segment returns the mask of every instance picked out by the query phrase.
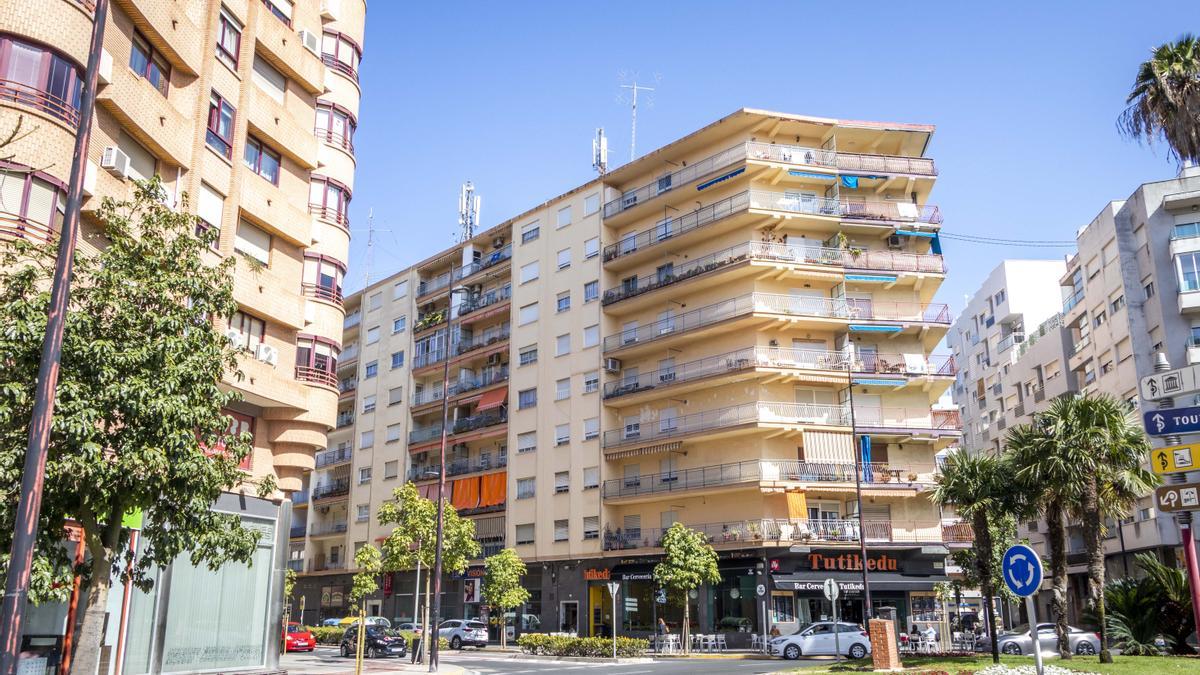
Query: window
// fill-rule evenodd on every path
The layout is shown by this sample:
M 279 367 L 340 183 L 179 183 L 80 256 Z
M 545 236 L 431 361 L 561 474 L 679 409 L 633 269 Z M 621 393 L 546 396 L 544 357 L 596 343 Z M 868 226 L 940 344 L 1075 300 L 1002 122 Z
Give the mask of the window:
M 159 54 L 153 48 L 141 33 L 135 31 L 133 35 L 129 67 L 135 74 L 149 82 L 164 98 L 168 93 L 170 69 L 169 63 Z
M 231 336 L 231 341 L 235 347 L 253 352 L 257 350 L 257 346 L 263 342 L 265 331 L 265 324 L 263 320 L 240 311 L 238 311 L 229 319 L 229 329 L 239 331 L 239 337 L 235 341 Z
M 569 540 L 569 520 L 565 519 L 558 519 L 554 521 L 554 542 L 563 542 Z
M 521 240 L 522 244 L 528 243 L 539 238 L 539 232 L 540 230 L 538 221 L 534 221 L 521 227 Z
M 583 390 L 585 394 L 597 392 L 599 388 L 599 376 L 598 371 L 589 371 L 583 375 L 584 382 L 584 386 Z
M 534 524 L 518 524 L 515 528 L 515 539 L 517 545 L 529 544 L 533 544 L 535 540 L 534 535 L 535 528 Z
M 535 387 L 530 389 L 522 390 L 518 392 L 518 409 L 525 409 L 535 407 L 537 403 L 537 392 Z
M 404 316 L 393 319 L 392 333 L 395 334 L 404 332 L 406 329 L 406 318 L 407 317 Z
M 570 309 L 570 291 L 565 291 L 558 294 L 556 301 L 557 302 L 556 311 L 560 313 Z
M 599 539 L 599 516 L 589 516 L 583 518 L 583 538 L 586 540 L 595 539 Z
M 536 302 L 523 306 L 519 309 L 519 325 L 525 325 L 534 322 L 538 320 L 538 305 Z
M 287 86 L 287 78 L 280 72 L 256 54 L 253 59 L 251 77 L 252 81 L 265 93 L 279 103 L 284 103 Z
M 600 251 L 599 238 L 594 237 L 589 239 L 584 242 L 585 259 L 589 259 L 598 255 Z
M 252 136 L 248 136 L 244 153 L 244 163 L 250 170 L 271 182 L 273 184 L 278 185 L 280 173 L 281 159 L 280 155 Z
M 401 441 L 401 424 L 387 425 L 385 443 L 393 443 Z
M 360 504 L 356 506 L 356 516 L 357 522 L 363 522 L 369 520 L 369 505 L 365 504 Z
M 596 300 L 599 296 L 598 281 L 591 281 L 584 284 L 584 302 L 586 303 Z
M 380 309 L 382 305 L 382 292 L 378 292 L 371 295 L 368 300 L 368 311 L 375 311 Z
M 556 339 L 556 356 L 562 356 L 570 353 L 570 335 L 568 334 L 558 335 Z
M 364 379 L 372 379 L 377 375 L 378 367 L 377 361 L 371 361 L 366 364 L 364 368 Z
M 516 484 L 517 490 L 517 499 L 524 499 L 533 498 L 535 495 L 535 478 L 531 477 L 518 479 Z
M 343 34 L 333 31 L 325 31 L 323 35 L 322 48 L 322 59 L 326 66 L 356 81 L 358 68 L 361 57 L 361 49 L 354 40 Z
M 531 431 L 518 434 L 517 441 L 517 453 L 522 454 L 532 452 L 536 450 L 536 431 Z
M 390 479 L 398 477 L 398 460 L 391 460 L 384 463 L 384 479 Z
M 1177 257 L 1177 263 L 1179 270 L 1180 287 L 1182 291 L 1193 291 L 1200 290 L 1200 253 L 1192 252 L 1182 254 Z
M 519 351 L 519 365 L 523 366 L 532 364 L 537 362 L 538 350 L 537 345 L 532 345 L 521 348 Z
M 570 475 L 568 471 L 555 472 L 555 494 L 557 494 L 569 492 L 570 486 Z
M 236 71 L 238 65 L 242 27 L 223 7 L 220 12 L 216 49 L 217 57 Z
M 272 238 L 270 234 L 244 220 L 240 220 L 237 230 L 234 245 L 234 250 L 260 262 L 263 266 L 269 266 L 271 245 Z
M 202 231 L 217 230 L 217 235 L 212 242 L 212 248 L 217 249 L 219 242 L 219 232 L 223 216 L 224 196 L 207 184 L 202 182 L 200 186 L 199 197 L 197 203 L 197 215 L 199 220 L 195 229 L 198 236 Z M 7 177 L 0 171 L 0 180 L 7 180 Z M 0 204 L 0 212 L 7 210 Z
M 316 108 L 316 119 L 314 132 L 318 139 L 323 141 L 327 144 L 350 153 L 354 153 L 353 136 L 356 131 L 357 123 L 355 116 L 348 110 L 336 104 L 318 101 Z M 399 282 L 405 284 L 408 282 Z
M 408 294 L 408 286 L 409 282 L 406 279 L 393 285 L 393 299 L 400 299 L 406 297 Z
M 403 368 L 405 359 L 404 351 L 399 351 L 391 354 L 391 369 Z
M 380 338 L 380 330 L 378 326 L 372 326 L 366 331 L 365 344 L 369 345 L 377 343 Z
M 572 219 L 572 208 L 568 206 L 558 210 L 557 215 L 557 228 L 562 228 L 569 225 Z
M 306 381 L 314 381 L 337 385 L 335 375 L 337 367 L 337 360 L 340 354 L 340 348 L 326 338 L 308 335 L 298 335 L 296 345 L 296 356 L 297 378 Z
M 519 283 L 526 283 L 538 279 L 539 277 L 538 263 L 535 261 L 522 266 L 520 269 L 519 278 Z
M 293 5 L 292 0 L 263 0 L 263 3 L 270 13 L 290 27 L 291 26 Z
M 374 411 L 376 407 L 376 395 L 366 395 L 363 399 L 363 413 L 369 413 Z
M 570 424 L 558 424 L 555 428 L 555 447 L 569 444 L 570 440 Z
M 583 423 L 584 431 L 584 440 L 591 440 L 599 437 L 600 434 L 599 429 L 600 426 L 598 417 L 586 418 Z
M 333 179 L 312 173 L 310 180 L 309 213 L 344 227 L 349 227 L 348 212 L 348 205 L 351 199 L 351 192 L 347 186 Z
M 402 387 L 397 387 L 389 390 L 389 406 L 398 404 L 402 402 Z
M 571 264 L 571 253 L 569 248 L 558 251 L 557 258 L 557 268 L 561 270 L 569 268 Z
M 1154 296 L 1154 285 L 1153 281 L 1145 282 L 1143 288 L 1146 300 Z
M 373 430 L 370 430 L 361 432 L 360 437 L 360 443 L 359 448 L 362 449 L 370 448 L 373 446 L 374 438 L 374 434 Z
M 595 325 L 584 327 L 583 342 L 584 349 L 599 345 L 600 339 L 599 324 Z
M 72 125 L 76 125 L 82 90 L 81 71 L 71 61 L 55 52 L 38 44 L 26 42 L 5 35 L 0 37 L 0 54 L 4 55 L 0 60 L 0 81 L 6 81 L 12 85 L 6 88 L 5 99 L 34 108 Z M 14 89 L 23 93 L 13 94 Z
M 584 203 L 584 216 L 590 215 L 599 211 L 600 205 L 600 195 L 596 193 L 585 197 Z
M 233 106 L 214 91 L 210 96 L 210 103 L 207 122 L 206 141 L 207 145 L 227 159 L 231 159 L 235 116 L 236 112 Z
M 1106 314 L 1105 310 L 1100 310 L 1095 312 L 1094 317 L 1094 324 L 1097 328 L 1102 325 L 1106 322 Z
M 599 466 L 595 467 L 586 467 L 583 471 L 583 489 L 585 490 L 598 488 L 600 483 L 600 477 Z
M 1000 304 L 1004 302 L 1006 298 L 1006 293 L 1005 289 L 1002 289 L 996 293 L 994 297 L 994 304 L 998 306 Z
M 556 381 L 556 400 L 562 400 L 570 398 L 570 378 L 564 378 Z
M 316 253 L 305 252 L 303 256 L 304 264 L 302 286 L 306 293 L 322 299 L 340 303 L 343 298 L 342 292 L 345 273 L 346 269 L 344 264 L 328 256 Z
M 1112 313 L 1116 314 L 1118 312 L 1125 306 L 1125 300 L 1123 295 L 1120 295 L 1113 299 L 1110 304 Z

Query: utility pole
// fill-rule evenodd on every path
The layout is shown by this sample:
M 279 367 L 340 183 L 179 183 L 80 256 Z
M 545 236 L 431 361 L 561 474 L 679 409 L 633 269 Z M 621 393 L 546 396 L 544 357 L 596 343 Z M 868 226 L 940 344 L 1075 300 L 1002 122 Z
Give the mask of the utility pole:
M 22 476 L 22 481 L 3 599 L 0 605 L 0 675 L 14 675 L 17 669 L 24 611 L 30 585 L 33 553 L 36 544 L 44 486 L 47 455 L 61 361 L 63 339 L 83 198 L 83 185 L 98 83 L 98 71 L 107 19 L 108 0 L 96 0 L 93 15 L 93 28 L 81 98 L 68 191 L 52 283 L 46 330 L 42 349 Z M 112 518 L 120 518 L 122 514 L 108 514 Z
M 631 106 L 631 120 L 632 124 L 631 133 L 631 138 L 630 161 L 632 162 L 636 157 L 636 140 L 637 118 L 637 107 L 638 91 L 654 92 L 654 88 L 638 85 L 636 80 L 631 84 L 623 84 L 619 86 L 624 89 L 630 89 L 632 93 Z
M 855 470 L 855 488 L 859 534 L 859 543 L 864 593 L 863 618 L 864 622 L 870 618 L 872 605 L 869 582 L 868 571 L 866 537 L 861 486 L 862 478 L 866 465 L 863 456 L 864 447 L 869 447 L 869 436 L 864 436 L 861 441 L 857 436 L 857 432 L 853 393 L 853 377 L 855 356 L 852 351 L 847 360 L 847 375 L 848 399 L 850 410 L 851 441 L 854 454 Z

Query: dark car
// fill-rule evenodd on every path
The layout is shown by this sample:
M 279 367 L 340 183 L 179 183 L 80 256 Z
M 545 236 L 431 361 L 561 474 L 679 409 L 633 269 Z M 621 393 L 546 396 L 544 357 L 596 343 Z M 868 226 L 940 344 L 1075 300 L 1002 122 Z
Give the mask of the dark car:
M 402 657 L 406 655 L 407 647 L 406 640 L 395 632 L 383 627 L 368 625 L 364 641 L 364 656 L 371 658 L 390 656 Z M 340 645 L 341 656 L 349 658 L 354 656 L 357 652 L 358 626 L 356 625 L 347 629 L 343 635 Z

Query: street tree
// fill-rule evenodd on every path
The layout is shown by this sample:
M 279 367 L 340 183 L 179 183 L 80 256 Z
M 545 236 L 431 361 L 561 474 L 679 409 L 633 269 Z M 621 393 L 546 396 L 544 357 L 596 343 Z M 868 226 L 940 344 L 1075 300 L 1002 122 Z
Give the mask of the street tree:
M 1200 162 L 1200 39 L 1186 33 L 1176 41 L 1165 43 L 1153 49 L 1151 57 L 1139 65 L 1133 86 L 1127 97 L 1127 107 L 1118 120 L 1118 128 L 1125 137 L 1149 143 L 1160 139 L 1165 142 L 1171 156 L 1182 162 Z
M 370 543 L 361 547 L 355 554 L 355 563 L 357 571 L 352 578 L 352 584 L 349 596 L 351 600 L 358 608 L 359 617 L 357 630 L 356 651 L 356 675 L 361 675 L 363 662 L 366 631 L 366 613 L 365 608 L 366 598 L 377 590 L 379 576 L 383 573 L 382 556 L 381 551 Z
M 223 491 L 246 485 L 248 477 L 238 466 L 250 451 L 250 435 L 231 433 L 232 420 L 223 410 L 239 396 L 221 383 L 225 377 L 239 377 L 237 351 L 215 325 L 239 309 L 233 297 L 233 257 L 215 263 L 210 248 L 217 232 L 196 230 L 197 217 L 164 206 L 162 186 L 157 180 L 137 184 L 131 201 L 104 199 L 97 214 L 106 234 L 77 255 L 67 313 L 57 397 L 49 443 L 35 563 L 34 601 L 52 594 L 50 589 L 79 572 L 84 577 L 82 616 L 70 672 L 93 674 L 98 668 L 110 586 L 115 575 L 145 591 L 153 586 L 153 571 L 180 558 L 215 569 L 228 562 L 249 563 L 259 537 L 233 516 L 209 509 Z M 56 254 L 56 245 L 19 241 L 0 244 L 0 406 L 0 549 L 10 549 Z M 79 523 L 91 563 L 76 571 L 60 546 L 69 522 Z M 141 517 L 137 554 L 129 549 L 129 532 L 122 519 Z M 273 491 L 273 482 L 266 480 L 259 491 Z
M 682 599 L 684 612 L 681 639 L 685 652 L 690 652 L 689 641 L 690 615 L 688 597 L 690 592 L 705 583 L 714 584 L 720 581 L 717 554 L 709 543 L 705 534 L 676 522 L 662 536 L 663 559 L 654 567 L 653 576 L 658 584 L 669 592 L 679 593 Z
M 485 602 L 497 612 L 500 618 L 501 648 L 506 646 L 506 630 L 505 613 L 527 602 L 530 596 L 529 591 L 521 585 L 521 580 L 526 572 L 526 564 L 513 549 L 507 548 L 485 559 L 482 595 Z

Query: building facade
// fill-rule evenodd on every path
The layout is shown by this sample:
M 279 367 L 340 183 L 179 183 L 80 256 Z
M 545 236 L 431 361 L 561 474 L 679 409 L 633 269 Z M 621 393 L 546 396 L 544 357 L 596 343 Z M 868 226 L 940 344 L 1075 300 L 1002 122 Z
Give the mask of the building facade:
M 102 18 L 91 0 L 6 3 L 0 11 L 0 129 L 5 135 L 21 125 L 0 166 L 0 236 L 51 239 L 61 224 L 93 23 L 106 21 L 95 113 L 87 155 L 80 246 L 84 252 L 103 241 L 103 228 L 95 216 L 103 197 L 129 198 L 134 180 L 161 177 L 169 207 L 199 215 L 200 227 L 220 230 L 212 260 L 238 254 L 234 284 L 239 313 L 218 319 L 230 340 L 245 350 L 239 366 L 245 377 L 226 380 L 244 399 L 227 410 L 234 429 L 253 433 L 253 451 L 245 465 L 255 481 L 271 476 L 279 487 L 270 499 L 258 499 L 251 484 L 213 507 L 238 514 L 264 534 L 253 566 L 227 566 L 212 574 L 182 560 L 161 572 L 158 592 L 147 595 L 129 590 L 130 613 L 121 612 L 122 593 L 117 592 L 105 644 L 111 656 L 108 669 L 133 673 L 271 667 L 279 624 L 291 496 L 301 490 L 336 421 L 338 398 L 336 373 L 344 319 L 341 288 L 349 250 L 348 206 L 354 178 L 353 138 L 360 95 L 358 72 L 366 9 L 364 0 L 113 0 Z M 37 608 L 45 612 L 29 629 L 60 641 L 67 627 L 57 608 Z M 235 636 L 220 623 L 250 616 L 250 628 Z M 213 592 L 196 595 L 198 585 Z
M 372 285 L 349 301 L 346 348 L 339 375 L 344 393 L 326 464 L 312 477 L 307 531 L 292 541 L 308 621 L 349 612 L 347 563 L 356 548 L 385 534 L 373 520 L 379 503 L 407 479 L 432 496 L 439 470 L 446 472 L 450 503 L 475 521 L 485 555 L 512 546 L 529 564 L 530 602 L 509 618 L 515 629 L 647 634 L 660 615 L 677 631 L 683 599 L 659 597 L 651 579 L 662 533 L 676 521 L 703 531 L 719 552 L 723 580 L 691 596 L 693 629 L 729 634 L 730 645 L 743 645 L 768 622 L 785 630 L 830 614 L 818 582 L 832 575 L 846 588 L 845 617 L 862 617 L 859 537 L 867 538 L 875 607 L 908 623 L 939 618 L 933 584 L 946 578 L 947 550 L 971 542 L 969 527 L 944 517 L 928 497 L 937 455 L 960 442 L 958 413 L 933 406 L 955 377 L 955 359 L 931 352 L 951 325 L 947 306 L 932 301 L 946 271 L 939 241 L 940 211 L 928 201 L 937 173 L 925 152 L 932 126 L 845 121 L 743 109 Z M 368 607 L 392 619 L 414 617 L 413 574 L 392 577 Z M 475 566 L 446 588 L 445 617 L 481 617 Z M 439 467 L 443 377 L 449 364 L 450 428 L 446 467 Z M 622 582 L 615 618 L 605 583 Z M 863 487 L 861 528 L 855 478 Z

